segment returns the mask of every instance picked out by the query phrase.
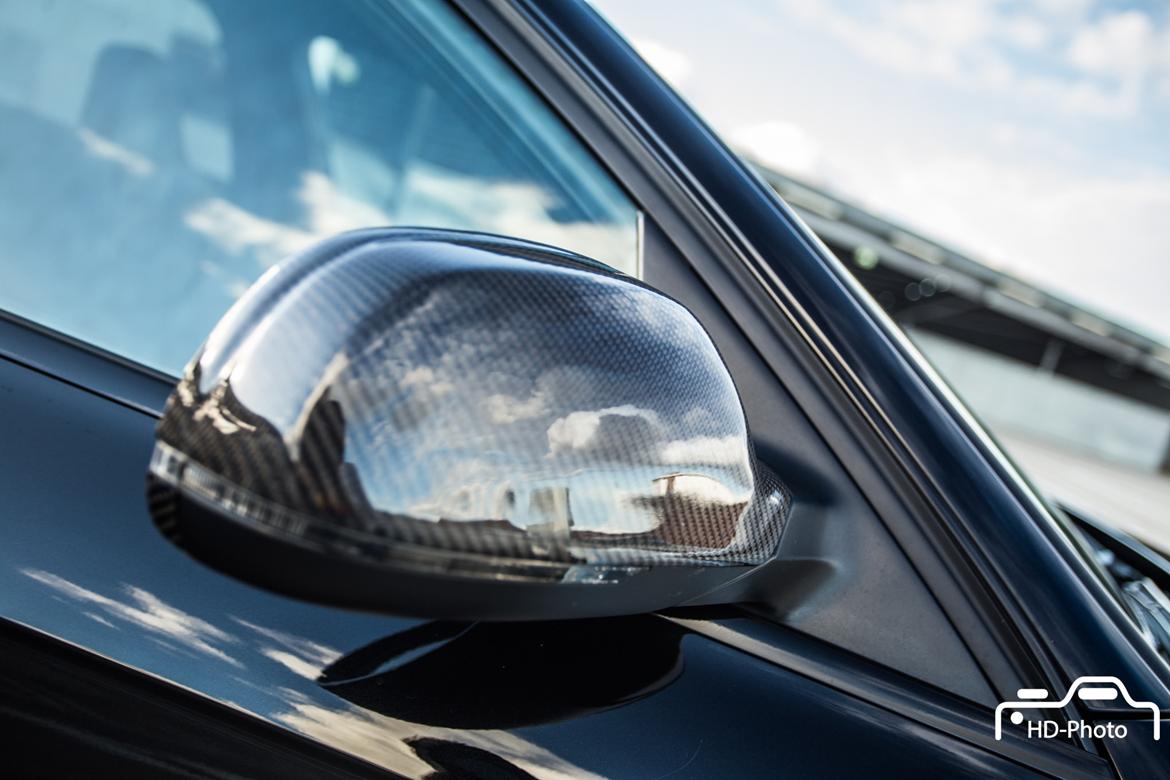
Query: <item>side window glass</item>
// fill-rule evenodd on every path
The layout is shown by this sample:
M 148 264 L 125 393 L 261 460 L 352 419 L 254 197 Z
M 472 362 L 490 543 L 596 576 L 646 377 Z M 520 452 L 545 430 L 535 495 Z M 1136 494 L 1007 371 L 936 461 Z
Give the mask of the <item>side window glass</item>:
M 0 2 L 0 308 L 165 371 L 177 373 L 224 310 L 250 283 L 281 257 L 343 230 L 376 225 L 415 225 L 480 230 L 542 241 L 577 251 L 636 275 L 640 271 L 636 207 L 557 117 L 463 20 L 440 3 L 294 0 L 217 3 L 194 0 L 80 0 L 74 3 Z

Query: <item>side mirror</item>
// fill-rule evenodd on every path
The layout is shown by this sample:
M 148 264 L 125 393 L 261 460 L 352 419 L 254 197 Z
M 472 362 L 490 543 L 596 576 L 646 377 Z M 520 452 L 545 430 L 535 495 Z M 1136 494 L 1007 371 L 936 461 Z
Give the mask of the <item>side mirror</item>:
M 717 351 L 696 319 L 679 303 L 594 261 L 546 246 L 486 235 L 436 230 L 376 229 L 341 235 L 273 268 L 219 322 L 170 398 L 159 426 L 149 474 L 149 501 L 158 529 L 197 558 L 242 580 L 301 598 L 348 607 L 437 618 L 544 619 L 626 614 L 733 599 L 731 585 L 774 556 L 790 505 L 786 491 L 755 460 L 737 391 Z

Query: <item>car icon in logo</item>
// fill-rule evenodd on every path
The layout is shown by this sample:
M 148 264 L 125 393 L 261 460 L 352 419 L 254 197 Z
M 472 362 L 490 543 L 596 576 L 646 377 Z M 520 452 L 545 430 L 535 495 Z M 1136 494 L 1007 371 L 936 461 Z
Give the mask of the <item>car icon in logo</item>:
M 1076 679 L 1060 701 L 1050 699 L 1047 689 L 1018 689 L 1017 694 L 1018 701 L 1001 702 L 995 709 L 995 739 L 1000 740 L 1002 736 L 1002 721 L 1004 712 L 1010 711 L 1009 720 L 1016 725 L 1023 723 L 1025 716 L 1021 710 L 1062 709 L 1075 697 L 1084 701 L 1114 701 L 1120 698 L 1133 709 L 1150 711 L 1153 715 L 1154 739 L 1160 741 L 1160 710 L 1153 702 L 1136 701 L 1118 678 L 1110 676 L 1085 676 Z

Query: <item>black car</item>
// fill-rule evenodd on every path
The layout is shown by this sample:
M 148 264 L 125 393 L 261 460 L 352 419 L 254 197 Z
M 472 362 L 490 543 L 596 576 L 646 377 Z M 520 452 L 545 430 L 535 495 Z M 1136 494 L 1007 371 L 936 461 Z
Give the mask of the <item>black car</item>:
M 154 0 L 0 4 L 0 723 L 4 776 L 811 777 L 1166 777 L 1170 765 L 1160 717 L 1170 705 L 1170 564 L 1130 538 L 1044 503 L 824 245 L 584 3 L 514 0 Z

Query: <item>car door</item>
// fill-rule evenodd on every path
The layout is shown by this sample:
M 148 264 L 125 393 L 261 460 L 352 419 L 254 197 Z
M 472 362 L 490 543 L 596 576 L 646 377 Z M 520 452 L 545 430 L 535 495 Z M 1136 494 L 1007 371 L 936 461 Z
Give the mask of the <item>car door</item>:
M 647 184 L 648 170 L 628 164 L 640 140 L 612 133 L 567 87 L 506 6 L 357 3 L 287 6 L 170 0 L 149 6 L 127 2 L 69 8 L 2 6 L 0 27 L 23 75 L 0 91 L 4 148 L 14 150 L 1 169 L 3 279 L 0 285 L 0 507 L 0 615 L 4 620 L 3 719 L 18 741 L 17 765 L 31 774 L 106 769 L 145 774 L 363 774 L 384 770 L 408 776 L 693 776 L 771 774 L 834 776 L 867 770 L 879 754 L 883 774 L 964 776 L 1106 776 L 1108 766 L 1091 745 L 1034 745 L 990 736 L 990 709 L 1028 661 L 1003 648 L 936 556 L 920 554 L 876 512 L 860 466 L 847 469 L 789 392 L 803 374 L 781 343 L 746 334 L 769 333 L 738 280 L 704 260 L 711 237 L 679 225 L 686 208 Z M 797 515 L 783 550 L 792 587 L 749 607 L 558 624 L 456 625 L 342 611 L 283 598 L 215 574 L 173 548 L 150 525 L 143 482 L 158 414 L 180 368 L 235 295 L 279 257 L 343 228 L 410 223 L 504 232 L 566 246 L 639 276 L 687 304 L 712 334 L 739 385 L 761 456 L 794 488 Z

